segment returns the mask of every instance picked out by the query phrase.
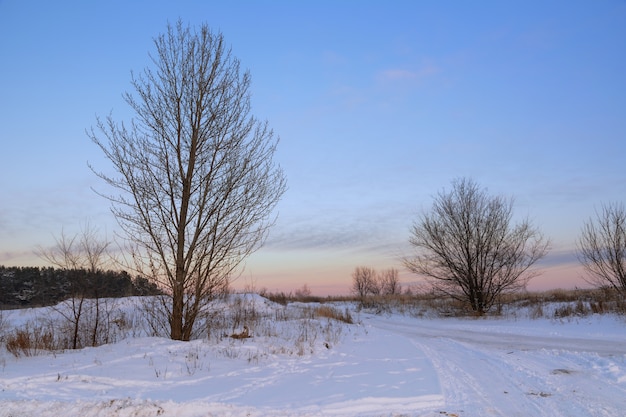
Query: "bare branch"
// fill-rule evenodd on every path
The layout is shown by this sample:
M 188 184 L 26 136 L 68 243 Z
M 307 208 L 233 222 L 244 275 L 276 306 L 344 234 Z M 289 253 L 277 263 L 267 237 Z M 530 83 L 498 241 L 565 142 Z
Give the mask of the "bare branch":
M 110 254 L 107 251 L 110 245 L 110 241 L 99 236 L 99 230 L 87 222 L 76 235 L 70 237 L 62 230 L 60 236 L 55 238 L 55 245 L 49 248 L 37 247 L 36 254 L 41 258 L 53 265 L 62 269 L 82 269 L 93 272 L 106 268 L 111 258 Z

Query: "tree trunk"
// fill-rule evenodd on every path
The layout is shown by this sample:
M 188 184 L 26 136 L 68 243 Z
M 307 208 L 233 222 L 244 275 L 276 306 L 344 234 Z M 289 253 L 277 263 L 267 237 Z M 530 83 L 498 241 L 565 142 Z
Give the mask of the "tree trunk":
M 95 319 L 92 336 L 92 347 L 96 347 L 98 343 L 98 332 L 99 328 L 100 316 L 99 300 L 97 292 L 96 291 L 95 306 Z
M 78 347 L 79 328 L 81 315 L 82 315 L 82 309 L 84 298 L 82 295 L 79 300 L 79 303 L 77 309 L 75 306 L 74 315 L 74 326 L 73 345 L 73 349 L 77 349 Z M 75 302 L 75 300 L 72 301 Z
M 171 326 L 171 340 L 183 340 L 183 309 L 184 295 L 182 281 L 179 281 L 179 277 L 182 275 L 182 271 L 177 271 L 177 281 L 174 286 L 172 300 L 172 310 L 170 328 Z

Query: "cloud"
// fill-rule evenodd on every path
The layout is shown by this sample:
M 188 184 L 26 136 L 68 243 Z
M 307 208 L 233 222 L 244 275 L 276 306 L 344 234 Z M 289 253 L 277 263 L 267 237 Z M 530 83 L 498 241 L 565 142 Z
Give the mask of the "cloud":
M 35 254 L 34 250 L 23 250 L 0 250 L 0 265 L 15 266 L 42 266 L 46 263 Z
M 375 254 L 385 256 L 396 256 L 407 246 L 408 226 L 410 219 L 410 210 L 400 204 L 385 202 L 373 202 L 365 203 L 361 201 L 360 204 L 350 204 L 342 208 L 341 204 L 321 206 L 307 213 L 295 213 L 287 217 L 279 217 L 278 222 L 271 231 L 265 246 L 270 249 L 285 250 L 338 251 L 344 251 Z
M 380 82 L 387 83 L 417 84 L 425 79 L 433 76 L 439 73 L 440 69 L 431 62 L 425 62 L 418 69 L 396 68 L 388 68 L 378 73 L 377 78 Z
M 381 72 L 380 77 L 381 79 L 386 81 L 411 80 L 418 78 L 418 74 L 412 71 L 404 69 L 389 69 Z
M 561 266 L 578 265 L 579 263 L 577 256 L 576 250 L 571 249 L 569 250 L 561 250 L 549 251 L 544 258 L 543 258 L 536 264 L 540 267 L 552 267 Z
M 278 227 L 272 231 L 265 246 L 273 249 L 290 250 L 338 250 L 355 249 L 377 242 L 381 232 L 374 227 L 365 227 L 357 222 L 344 220 L 343 222 L 338 221 L 326 222 L 302 222 L 298 224 L 292 224 L 288 226 Z

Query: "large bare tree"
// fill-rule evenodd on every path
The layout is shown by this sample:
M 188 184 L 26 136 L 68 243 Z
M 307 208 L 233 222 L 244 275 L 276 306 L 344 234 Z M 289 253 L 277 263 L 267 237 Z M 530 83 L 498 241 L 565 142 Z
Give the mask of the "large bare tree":
M 137 115 L 129 126 L 116 123 L 110 116 L 90 131 L 90 136 L 112 163 L 119 175 L 112 176 L 99 171 L 95 173 L 121 193 L 107 196 L 112 202 L 112 210 L 132 247 L 133 260 L 139 272 L 156 280 L 169 294 L 162 304 L 172 339 L 187 340 L 191 338 L 196 318 L 208 301 L 225 288 L 245 257 L 261 246 L 274 219 L 272 211 L 287 187 L 283 172 L 272 160 L 278 140 L 266 122 L 260 122 L 250 114 L 250 73 L 240 70 L 240 63 L 225 45 L 222 34 L 213 32 L 204 24 L 197 31 L 179 22 L 174 26 L 168 25 L 166 32 L 155 39 L 156 55 L 150 55 L 153 65 L 131 80 L 136 94 L 126 93 L 124 98 Z
M 602 206 L 601 211 L 597 212 L 595 220 L 591 218 L 585 223 L 578 241 L 578 256 L 580 261 L 589 275 L 587 279 L 590 283 L 601 287 L 609 286 L 626 295 L 626 209 L 622 203 L 610 203 Z
M 512 225 L 512 201 L 499 196 L 491 197 L 472 180 L 463 178 L 453 181 L 451 192 L 440 192 L 436 197 L 431 211 L 423 214 L 412 226 L 410 242 L 417 252 L 415 256 L 405 258 L 405 265 L 413 272 L 425 276 L 435 289 L 454 298 L 468 303 L 472 310 L 480 315 L 487 312 L 501 293 L 522 289 L 531 277 L 537 273 L 529 268 L 547 253 L 548 243 L 536 229 L 527 221 Z

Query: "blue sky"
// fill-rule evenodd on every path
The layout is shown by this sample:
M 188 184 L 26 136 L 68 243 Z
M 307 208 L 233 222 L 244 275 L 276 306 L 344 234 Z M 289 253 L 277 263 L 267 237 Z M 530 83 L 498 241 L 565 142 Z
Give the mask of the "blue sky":
M 244 68 L 251 70 L 253 113 L 267 120 L 281 139 L 275 160 L 284 168 L 290 187 L 278 207 L 279 218 L 265 246 L 250 258 L 237 285 L 290 291 L 307 283 L 315 293 L 348 292 L 353 268 L 360 265 L 402 269 L 399 258 L 410 253 L 407 231 L 418 214 L 431 206 L 433 196 L 457 177 L 470 177 L 493 193 L 514 197 L 516 217 L 531 219 L 553 243 L 551 252 L 541 265 L 545 273 L 532 281 L 531 288 L 571 287 L 582 283 L 573 252 L 580 228 L 602 202 L 626 200 L 626 1 L 318 1 L 135 1 L 65 2 L 0 0 L 0 188 L 0 265 L 43 265 L 33 254 L 34 247 L 51 245 L 60 232 L 74 233 L 87 221 L 112 237 L 117 227 L 106 202 L 91 190 L 103 186 L 86 164 L 106 170 L 110 166 L 85 133 L 101 115 L 129 121 L 132 116 L 121 94 L 131 90 L 130 73 L 148 66 L 153 38 L 178 19 L 195 26 L 204 23 L 221 32 Z M 403 271 L 402 280 L 410 283 L 416 278 Z

